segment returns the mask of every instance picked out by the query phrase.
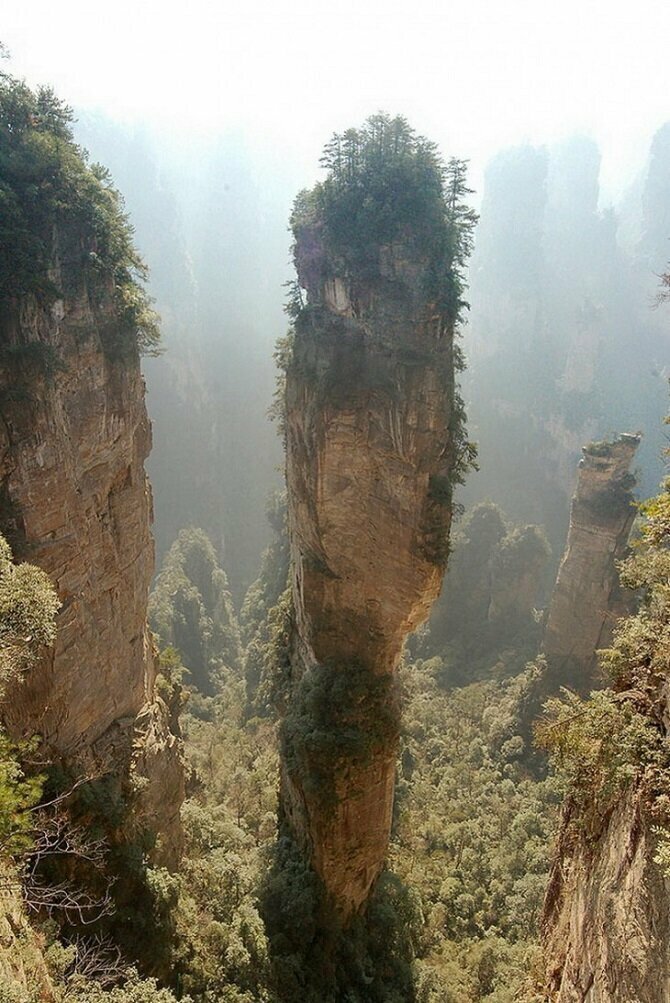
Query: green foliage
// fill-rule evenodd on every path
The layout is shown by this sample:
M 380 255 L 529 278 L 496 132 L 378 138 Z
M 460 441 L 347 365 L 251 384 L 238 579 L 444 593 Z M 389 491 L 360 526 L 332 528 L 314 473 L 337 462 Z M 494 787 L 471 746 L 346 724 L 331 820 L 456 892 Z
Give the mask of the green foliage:
M 465 264 L 472 247 L 472 232 L 477 219 L 475 213 L 464 204 L 470 192 L 466 184 L 466 164 L 453 158 L 445 166 L 435 144 L 416 134 L 405 119 L 380 113 L 369 118 L 361 128 L 334 135 L 324 150 L 321 163 L 328 173 L 326 179 L 309 192 L 302 192 L 295 201 L 291 224 L 295 236 L 305 226 L 322 226 L 327 246 L 335 256 L 341 256 L 356 274 L 371 279 L 379 277 L 379 247 L 401 240 L 429 258 L 428 291 L 453 325 L 466 305 L 463 299 Z
M 540 527 L 533 525 L 525 525 L 511 528 L 501 541 L 496 558 L 496 576 L 499 587 L 504 587 L 504 583 L 514 584 L 518 579 L 532 571 L 538 564 L 541 570 L 550 558 L 551 550 L 545 534 Z
M 44 923 L 38 931 L 32 932 L 26 923 L 17 928 L 15 911 L 11 924 L 12 934 L 3 945 L 2 957 L 0 961 L 0 1003 L 78 1003 L 177 1003 L 177 998 L 170 990 L 160 987 L 155 979 L 141 977 L 134 968 L 107 969 L 103 947 L 96 950 L 95 939 L 88 939 L 93 948 L 93 954 L 89 954 L 89 961 L 99 962 L 98 976 L 92 978 L 81 974 L 77 960 L 77 950 L 74 944 L 66 945 L 52 939 L 55 933 L 54 924 Z M 180 996 L 181 1003 L 195 1003 L 187 996 Z M 18 911 L 18 903 L 13 907 Z
M 29 747 L 25 744 L 19 745 L 12 743 L 6 735 L 0 731 L 0 860 L 4 856 L 19 856 L 33 844 L 34 828 L 30 812 L 40 800 L 44 779 L 41 775 L 28 775 L 21 763 L 21 757 L 25 755 Z
M 405 1003 L 414 998 L 412 965 L 415 941 L 422 920 L 417 901 L 395 874 L 385 873 L 380 877 L 364 915 L 356 916 L 346 930 L 342 928 L 328 903 L 321 883 L 289 836 L 282 835 L 274 848 L 273 861 L 262 891 L 262 908 L 267 932 L 271 985 L 281 1003 L 299 999 L 312 1003 Z
M 587 701 L 565 689 L 561 698 L 550 699 L 545 705 L 545 715 L 536 728 L 536 739 L 539 746 L 549 752 L 566 796 L 575 807 L 572 817 L 587 836 L 597 836 L 610 810 L 644 770 L 666 770 L 670 765 L 670 750 L 652 721 L 645 715 L 636 710 L 631 702 L 606 689 L 593 692 Z
M 0 985 L 0 1003 L 36 1003 L 35 996 L 31 999 L 29 995 L 20 983 L 16 982 L 11 984 Z
M 51 383 L 57 373 L 64 372 L 66 368 L 53 345 L 37 341 L 18 344 L 6 344 L 0 351 L 0 362 L 12 367 L 16 371 L 16 363 L 24 374 L 35 373 Z M 29 397 L 26 390 L 20 386 L 19 390 Z
M 20 674 L 31 666 L 41 647 L 54 644 L 56 633 L 55 619 L 60 603 L 51 582 L 41 569 L 26 563 L 18 565 L 13 564 L 11 549 L 4 537 L 0 536 L 0 702 L 9 687 L 16 685 Z M 15 744 L 0 730 L 0 854 L 14 855 L 26 850 L 32 840 L 31 808 L 39 801 L 44 779 L 40 776 L 28 775 L 21 764 L 21 758 L 30 750 L 30 743 Z
M 526 662 L 535 656 L 540 638 L 540 623 L 534 606 L 539 598 L 550 553 L 549 545 L 541 528 L 533 525 L 515 526 L 509 523 L 501 509 L 492 503 L 486 502 L 473 506 L 452 536 L 451 554 L 442 594 L 432 613 L 429 632 L 412 645 L 424 657 L 439 655 L 443 661 L 442 681 L 444 685 L 460 685 L 491 674 L 492 666 L 499 664 L 496 673 L 513 674 L 522 670 Z
M 220 568 L 215 550 L 205 533 L 201 529 L 189 528 L 182 530 L 166 556 L 151 595 L 149 607 L 150 621 L 162 644 L 172 646 L 178 650 L 191 676 L 191 680 L 204 694 L 214 692 L 216 674 L 224 667 L 235 668 L 240 665 L 242 653 L 239 631 L 225 572 Z
M 275 385 L 272 402 L 268 410 L 268 417 L 277 424 L 277 431 L 283 442 L 285 435 L 285 396 L 286 374 L 292 355 L 294 339 L 294 332 L 292 326 L 286 334 L 278 338 L 275 344 L 274 357 L 276 368 Z M 295 300 L 292 293 L 285 311 L 296 321 L 305 305 L 302 298 Z M 294 282 L 295 286 L 299 289 L 298 285 Z
M 48 577 L 41 569 L 26 563 L 15 565 L 12 560 L 11 550 L 6 540 L 0 534 L 0 702 L 7 686 L 16 679 L 20 673 L 30 667 L 41 647 L 53 645 L 56 635 L 55 618 L 61 604 Z
M 267 517 L 273 532 L 272 541 L 263 555 L 259 578 L 248 588 L 240 613 L 240 629 L 245 646 L 244 669 L 247 691 L 247 715 L 272 715 L 281 698 L 282 681 L 288 668 L 288 647 L 293 614 L 291 593 L 287 587 L 289 563 L 289 547 L 286 523 L 287 512 L 285 493 L 276 493 L 270 498 L 267 509 Z
M 133 899 L 132 910 L 151 915 L 151 924 L 133 935 L 165 955 L 175 993 L 187 993 L 198 1003 L 285 1003 L 302 998 L 308 1003 L 406 1003 L 411 1000 L 510 1003 L 533 958 L 537 919 L 545 882 L 552 812 L 557 796 L 551 781 L 536 782 L 524 772 L 517 717 L 524 690 L 524 678 L 472 686 L 446 695 L 437 685 L 435 660 L 406 667 L 401 674 L 407 702 L 391 856 L 392 871 L 382 876 L 366 914 L 344 932 L 326 905 L 319 880 L 284 831 L 276 843 L 276 790 L 278 763 L 275 726 L 268 719 L 245 720 L 245 687 L 238 673 L 220 674 L 216 696 L 193 698 L 182 724 L 194 782 L 183 812 L 187 851 L 177 876 L 155 869 L 145 877 L 152 896 Z M 294 721 L 296 761 L 310 763 L 312 781 L 320 782 L 319 767 L 339 755 L 368 757 L 371 746 L 358 727 L 357 710 L 364 701 L 366 718 L 381 716 L 380 729 L 398 727 L 387 693 L 370 691 L 366 674 L 322 669 L 306 682 L 298 702 L 317 726 L 302 732 L 302 715 Z
M 583 446 L 583 452 L 590 456 L 602 458 L 610 456 L 612 451 L 612 443 L 607 440 L 600 440 L 596 441 L 593 441 Z
M 609 484 L 606 489 L 596 493 L 585 503 L 591 512 L 601 519 L 605 520 L 612 518 L 618 520 L 630 510 L 632 516 L 635 503 L 631 491 L 637 482 L 634 474 L 626 474 L 616 481 Z
M 31 294 L 44 306 L 84 286 L 95 308 L 110 305 L 112 321 L 103 332 L 103 343 L 110 352 L 142 351 L 155 354 L 159 337 L 157 319 L 143 286 L 146 270 L 133 245 L 133 230 L 123 210 L 121 197 L 112 184 L 108 172 L 98 165 L 88 165 L 86 153 L 74 144 L 71 128 L 72 113 L 50 89 L 42 88 L 33 93 L 24 83 L 2 72 L 0 76 L 0 301 L 6 314 L 21 299 Z
M 178 720 L 179 714 L 188 701 L 189 695 L 183 684 L 188 672 L 183 666 L 180 654 L 175 648 L 168 646 L 159 653 L 158 670 L 156 677 L 156 691 L 166 705 L 175 722 L 175 727 L 171 730 L 178 731 L 179 727 Z
M 126 965 L 137 964 L 145 973 L 164 978 L 169 970 L 170 943 L 173 933 L 171 910 L 176 900 L 175 889 L 168 871 L 149 865 L 157 834 L 148 828 L 142 812 L 141 791 L 127 778 L 131 750 L 125 747 L 107 772 L 89 777 L 53 764 L 49 769 L 43 799 L 54 806 L 55 816 L 43 811 L 34 821 L 34 835 L 52 829 L 63 834 L 45 854 L 27 855 L 31 877 L 39 886 L 68 888 L 72 902 L 81 903 L 81 907 L 59 908 L 52 914 L 58 922 L 60 936 L 70 939 L 85 936 L 99 936 L 117 946 Z
M 211 713 L 209 720 L 186 713 L 183 724 L 189 761 L 199 780 L 199 791 L 183 805 L 182 815 L 186 838 L 186 853 L 178 879 L 179 895 L 174 915 L 173 963 L 178 989 L 190 992 L 197 1001 L 221 1000 L 230 1003 L 262 1003 L 269 1000 L 267 942 L 256 899 L 268 851 L 276 832 L 276 780 L 278 765 L 272 724 L 258 719 L 243 724 L 244 686 L 232 674 L 223 679 L 218 696 L 209 699 Z
M 477 217 L 467 203 L 471 191 L 466 184 L 466 162 L 451 158 L 445 165 L 435 144 L 416 134 L 405 119 L 380 113 L 369 118 L 361 128 L 334 135 L 326 146 L 321 162 L 327 173 L 324 180 L 296 197 L 290 222 L 294 238 L 294 256 L 300 283 L 290 283 L 286 310 L 293 322 L 291 332 L 309 331 L 309 320 L 320 304 L 302 296 L 300 282 L 312 296 L 327 272 L 351 280 L 357 288 L 383 283 L 383 260 L 388 250 L 399 244 L 404 254 L 418 264 L 430 323 L 437 335 L 452 335 L 465 310 L 465 270 Z M 476 464 L 476 446 L 466 436 L 464 403 L 453 383 L 453 373 L 465 367 L 460 347 L 454 344 L 444 366 L 444 378 L 452 391 L 449 435 L 448 477 L 433 484 L 427 516 L 426 557 L 440 564 L 446 562 L 447 548 L 443 539 L 444 507 L 451 507 L 451 491 Z M 293 350 L 291 334 L 277 345 L 277 361 L 280 372 L 273 411 L 283 424 L 283 375 Z
M 481 682 L 447 694 L 438 687 L 431 662 L 418 663 L 403 670 L 402 679 L 406 691 L 400 777 L 397 789 L 397 815 L 391 847 L 391 865 L 419 896 L 424 921 L 417 949 L 420 959 L 417 999 L 511 1003 L 527 972 L 528 958 L 533 952 L 549 863 L 550 839 L 558 794 L 553 780 L 535 781 L 523 766 L 523 743 L 518 733 L 520 701 L 526 684 L 523 677 L 499 683 Z
M 274 606 L 270 608 L 261 628 L 248 644 L 245 661 L 245 672 L 249 714 L 254 713 L 263 716 L 273 716 L 278 710 L 283 713 L 288 703 L 291 670 L 290 655 L 290 645 L 293 634 L 295 613 L 291 588 L 286 588 Z
M 640 505 L 640 511 L 645 520 L 641 530 L 642 542 L 653 551 L 667 551 L 670 538 L 670 478 L 664 483 L 664 490 L 657 496 L 648 500 Z M 629 562 L 627 570 L 634 571 L 636 562 Z M 655 584 L 662 584 L 651 579 L 646 586 L 650 588 Z
M 69 981 L 62 999 L 62 1003 L 177 1003 L 176 998 L 170 990 L 159 987 L 155 979 L 143 979 L 136 973 L 132 973 L 122 986 L 106 989 L 90 979 L 76 977 Z M 181 996 L 181 1003 L 192 1003 L 187 996 Z
M 326 807 L 332 807 L 337 801 L 337 778 L 355 764 L 361 766 L 369 764 L 379 750 L 386 749 L 395 742 L 398 734 L 400 709 L 395 680 L 389 674 L 377 675 L 358 665 L 337 666 L 317 665 L 305 672 L 298 685 L 293 688 L 289 705 L 281 723 L 280 732 L 284 763 L 303 788 L 313 791 Z
M 545 718 L 538 726 L 538 740 L 549 752 L 568 799 L 570 823 L 588 836 L 597 834 L 609 812 L 629 790 L 640 794 L 646 811 L 654 821 L 670 831 L 670 746 L 659 706 L 670 668 L 670 591 L 668 587 L 670 544 L 669 492 L 667 483 L 662 493 L 640 507 L 645 518 L 636 552 L 620 566 L 622 585 L 642 591 L 640 611 L 618 622 L 611 648 L 601 652 L 601 662 L 614 681 L 614 688 L 592 693 L 586 701 L 565 691 L 562 699 L 547 702 Z

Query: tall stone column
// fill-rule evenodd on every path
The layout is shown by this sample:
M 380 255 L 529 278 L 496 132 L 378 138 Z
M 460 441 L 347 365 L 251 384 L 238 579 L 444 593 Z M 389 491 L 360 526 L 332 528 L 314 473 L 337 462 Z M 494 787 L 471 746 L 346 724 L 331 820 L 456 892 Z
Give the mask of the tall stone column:
M 627 597 L 620 588 L 617 564 L 625 555 L 630 532 L 636 513 L 632 491 L 636 479 L 629 471 L 641 438 L 637 435 L 623 434 L 611 442 L 595 443 L 584 448 L 572 505 L 567 545 L 560 566 L 549 609 L 543 643 L 547 666 L 546 690 L 556 691 L 563 684 L 587 693 L 597 682 L 597 651 L 610 643 L 616 620 L 628 611 Z
M 319 876 L 343 923 L 363 907 L 386 858 L 392 817 L 399 711 L 394 676 L 407 635 L 425 621 L 439 592 L 446 565 L 451 514 L 451 487 L 460 441 L 460 403 L 454 391 L 454 320 L 432 278 L 445 257 L 408 226 L 393 242 L 368 241 L 362 266 L 360 248 L 340 242 L 336 251 L 319 209 L 294 219 L 295 259 L 301 296 L 286 373 L 285 404 L 286 465 L 295 617 L 282 737 L 282 807 L 287 826 Z

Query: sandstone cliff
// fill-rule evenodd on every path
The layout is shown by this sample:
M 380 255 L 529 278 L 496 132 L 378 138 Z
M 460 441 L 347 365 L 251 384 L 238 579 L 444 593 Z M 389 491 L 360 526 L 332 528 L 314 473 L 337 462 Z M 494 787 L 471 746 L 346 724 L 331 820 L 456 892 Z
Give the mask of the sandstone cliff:
M 670 882 L 654 859 L 658 841 L 638 791 L 631 791 L 613 810 L 603 830 L 589 845 L 571 834 L 571 811 L 565 813 L 545 904 L 542 929 L 547 964 L 545 990 L 550 1003 L 661 1003 L 670 997 Z
M 108 333 L 116 321 L 111 297 L 94 303 L 81 272 L 63 265 L 55 243 L 50 280 L 69 293 L 45 308 L 31 295 L 3 304 L 0 382 L 0 528 L 12 543 L 16 556 L 44 568 L 56 586 L 62 603 L 55 648 L 15 687 L 2 711 L 7 727 L 14 736 L 39 735 L 50 758 L 92 771 L 147 774 L 146 823 L 163 833 L 163 859 L 174 863 L 180 850 L 179 806 L 184 792 L 179 739 L 170 730 L 167 711 L 154 689 L 154 654 L 146 622 L 148 590 L 153 567 L 151 494 L 143 466 L 152 443 L 138 356 L 109 352 Z
M 322 880 L 339 916 L 345 921 L 363 906 L 384 864 L 391 825 L 398 726 L 398 703 L 393 676 L 407 635 L 425 620 L 439 591 L 446 564 L 451 508 L 451 485 L 461 446 L 458 403 L 454 389 L 453 316 L 434 287 L 434 274 L 445 263 L 410 224 L 394 241 L 375 240 L 370 223 L 355 247 L 355 238 L 336 239 L 318 208 L 294 217 L 295 261 L 299 285 L 307 293 L 298 314 L 286 375 L 285 404 L 286 458 L 295 624 L 291 655 L 288 709 L 283 728 L 282 805 L 290 829 Z M 357 214 L 350 206 L 346 218 L 348 226 Z M 383 149 L 384 136 L 374 150 Z
M 630 532 L 636 511 L 631 490 L 635 482 L 630 467 L 640 440 L 638 436 L 624 434 L 612 442 L 596 443 L 584 448 L 572 504 L 568 538 L 549 608 L 542 647 L 547 661 L 546 691 L 555 691 L 563 684 L 587 693 L 596 682 L 597 650 L 610 644 L 615 623 L 629 608 L 625 594 L 620 590 L 617 563 L 625 556 Z
M 387 251 L 383 285 L 378 291 L 358 289 L 351 294 L 359 300 L 368 293 L 367 306 L 354 308 L 343 281 L 329 276 L 316 287 L 298 257 L 299 273 L 314 307 L 296 334 L 287 380 L 287 474 L 297 633 L 296 676 L 321 664 L 331 673 L 363 672 L 387 677 L 396 667 L 406 635 L 424 621 L 440 589 L 451 508 L 439 495 L 439 486 L 449 478 L 450 335 L 429 319 L 429 303 L 420 312 L 415 301 L 422 263 L 406 259 L 400 247 Z M 308 845 L 315 868 L 345 915 L 362 905 L 384 861 L 391 823 L 396 749 L 394 726 L 374 744 L 368 762 L 351 761 L 344 752 L 333 761 L 334 804 L 328 812 L 294 771 L 285 770 L 285 803 L 293 828 Z M 373 735 L 375 723 L 364 714 L 357 726 Z M 308 238 L 305 234 L 297 249 L 300 256 Z M 309 761 L 300 765 L 309 773 Z
M 543 914 L 542 933 L 545 966 L 542 998 L 555 1003 L 658 1003 L 670 998 L 670 721 L 668 666 L 670 502 L 667 485 L 663 493 L 643 506 L 640 545 L 621 567 L 621 584 L 639 593 L 640 609 L 618 621 L 610 648 L 601 655 L 611 681 L 609 688 L 593 692 L 588 700 L 572 695 L 561 701 L 550 701 L 539 735 L 551 755 L 566 797 Z

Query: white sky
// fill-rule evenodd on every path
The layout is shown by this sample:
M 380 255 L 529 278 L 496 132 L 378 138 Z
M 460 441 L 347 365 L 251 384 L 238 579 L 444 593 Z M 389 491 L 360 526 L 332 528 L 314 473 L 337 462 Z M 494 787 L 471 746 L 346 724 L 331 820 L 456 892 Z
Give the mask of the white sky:
M 283 4 L 266 0 L 239 2 L 193 0 L 178 7 L 163 0 L 1 0 L 0 37 L 13 55 L 8 69 L 32 83 L 51 83 L 63 99 L 80 108 L 98 108 L 115 117 L 147 121 L 174 131 L 185 143 L 190 130 L 213 132 L 233 126 L 252 136 L 266 136 L 280 155 L 313 167 L 324 142 L 333 131 L 357 124 L 378 109 L 405 113 L 417 130 L 436 140 L 445 153 L 472 158 L 476 185 L 485 160 L 498 149 L 524 140 L 545 143 L 577 130 L 595 136 L 604 154 L 603 180 L 606 196 L 616 193 L 644 163 L 652 133 L 670 116 L 670 3 L 654 0 L 623 3 L 612 0 L 417 0 L 398 4 L 397 0 L 296 0 Z

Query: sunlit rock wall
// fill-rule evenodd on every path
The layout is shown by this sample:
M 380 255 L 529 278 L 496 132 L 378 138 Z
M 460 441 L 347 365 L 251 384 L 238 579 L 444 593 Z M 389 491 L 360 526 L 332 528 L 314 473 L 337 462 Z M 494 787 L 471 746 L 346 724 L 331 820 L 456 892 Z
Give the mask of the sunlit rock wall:
M 636 482 L 630 470 L 639 441 L 639 436 L 623 434 L 612 442 L 596 443 L 584 448 L 572 504 L 568 539 L 550 604 L 544 637 L 543 648 L 547 663 L 547 689 L 557 690 L 561 685 L 571 685 L 586 693 L 596 682 L 597 650 L 609 644 L 617 619 L 627 611 L 630 600 L 619 586 L 617 562 L 624 557 L 636 511 L 631 490 Z
M 14 689 L 2 710 L 7 726 L 16 737 L 39 735 L 50 755 L 94 772 L 144 770 L 150 762 L 147 823 L 163 832 L 165 860 L 176 860 L 181 840 L 178 810 L 184 792 L 180 742 L 170 729 L 167 710 L 155 691 L 154 653 L 146 621 L 148 591 L 154 564 L 151 493 L 143 465 L 152 444 L 138 357 L 118 358 L 106 348 L 114 321 L 111 303 L 92 306 L 84 281 L 75 272 L 64 274 L 55 251 L 51 278 L 69 294 L 48 309 L 38 307 L 32 298 L 2 304 L 2 347 L 0 357 L 0 528 L 11 542 L 17 559 L 26 559 L 47 571 L 62 601 L 55 648 Z
M 424 292 L 429 262 L 401 243 L 378 248 L 377 279 L 362 280 L 342 261 L 327 255 L 317 224 L 299 231 L 295 253 L 299 280 L 309 303 L 298 320 L 286 384 L 286 459 L 296 627 L 291 662 L 291 699 L 284 731 L 282 803 L 288 821 L 344 920 L 362 907 L 385 861 L 391 823 L 398 723 L 393 677 L 407 635 L 425 620 L 439 591 L 445 568 L 451 512 L 451 476 L 454 459 L 452 428 L 454 403 L 453 330 Z

